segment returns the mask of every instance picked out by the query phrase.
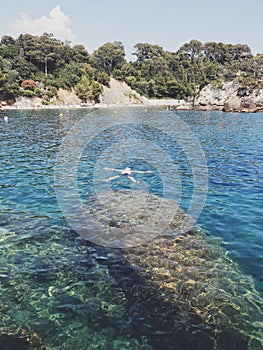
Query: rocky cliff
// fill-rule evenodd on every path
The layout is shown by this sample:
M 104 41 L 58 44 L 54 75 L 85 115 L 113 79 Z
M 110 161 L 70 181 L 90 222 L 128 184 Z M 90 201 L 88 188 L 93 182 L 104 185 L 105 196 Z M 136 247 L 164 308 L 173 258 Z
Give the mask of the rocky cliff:
M 102 95 L 101 96 L 100 100 L 102 104 L 111 105 L 119 105 L 144 104 L 148 101 L 147 100 L 146 98 L 140 95 L 135 91 L 133 90 L 124 82 L 119 81 L 113 78 L 111 78 L 109 84 L 109 86 L 104 86 Z
M 109 87 L 105 87 L 101 97 L 101 103 L 108 105 L 148 105 L 149 107 L 162 106 L 170 109 L 187 110 L 191 109 L 204 110 L 220 110 L 228 112 L 258 112 L 263 111 L 263 89 L 250 89 L 234 82 L 228 82 L 224 83 L 219 87 L 211 83 L 203 88 L 195 99 L 191 98 L 188 100 L 166 99 L 148 99 L 140 95 L 129 87 L 125 82 L 121 82 L 111 78 Z
M 228 112 L 259 112 L 263 111 L 263 89 L 251 89 L 245 88 L 241 85 L 233 82 L 228 82 L 223 84 L 222 88 L 217 88 L 215 85 L 211 84 L 208 85 L 202 89 L 198 97 L 194 100 L 193 104 L 193 108 L 201 110 L 222 110 Z

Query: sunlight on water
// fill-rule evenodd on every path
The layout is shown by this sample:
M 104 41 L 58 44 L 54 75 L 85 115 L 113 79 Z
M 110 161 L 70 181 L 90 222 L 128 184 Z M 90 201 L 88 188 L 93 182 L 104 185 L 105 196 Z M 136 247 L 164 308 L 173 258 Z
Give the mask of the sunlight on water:
M 96 118 L 101 125 L 115 116 L 108 110 L 89 111 L 84 110 L 66 111 L 59 117 L 59 111 L 8 111 L 9 124 L 0 121 L 1 146 L 0 153 L 0 267 L 1 322 L 0 348 L 23 349 L 40 349 L 44 346 L 48 349 L 146 349 L 211 350 L 217 341 L 223 350 L 262 349 L 263 244 L 262 227 L 263 144 L 262 139 L 262 114 L 226 114 L 218 112 L 180 112 L 155 109 L 147 112 L 147 118 L 175 129 L 174 118 L 175 114 L 189 125 L 201 144 L 207 159 L 209 175 L 209 189 L 205 205 L 198 222 L 202 229 L 191 235 L 168 244 L 158 241 L 122 253 L 117 249 L 106 249 L 86 241 L 70 228 L 59 208 L 54 187 L 54 168 L 61 139 L 80 118 Z M 181 207 L 187 210 L 192 197 L 193 183 L 190 163 L 180 147 L 169 148 L 170 139 L 160 137 L 158 144 L 175 159 L 177 176 L 167 177 L 165 193 L 163 187 L 163 176 L 158 165 L 162 163 L 163 155 L 157 152 L 154 160 L 138 159 L 131 153 L 127 162 L 122 160 L 117 166 L 131 166 L 137 170 L 150 170 L 149 174 L 136 174 L 137 184 L 126 178 L 115 179 L 108 184 L 102 184 L 101 191 L 139 190 L 167 198 L 177 198 Z M 92 142 L 82 155 L 77 176 L 80 195 L 85 203 L 94 193 L 93 172 L 99 147 L 108 148 L 113 141 L 103 136 Z M 142 123 L 146 117 L 143 109 L 126 109 L 120 111 L 137 123 Z M 108 167 L 111 160 L 108 152 L 100 160 Z M 143 128 L 134 131 L 146 135 L 151 131 Z M 102 171 L 101 179 L 116 175 Z M 235 333 L 240 331 L 238 346 Z M 123 225 L 123 221 L 117 224 L 113 219 L 111 225 Z M 167 172 L 174 165 L 167 163 Z

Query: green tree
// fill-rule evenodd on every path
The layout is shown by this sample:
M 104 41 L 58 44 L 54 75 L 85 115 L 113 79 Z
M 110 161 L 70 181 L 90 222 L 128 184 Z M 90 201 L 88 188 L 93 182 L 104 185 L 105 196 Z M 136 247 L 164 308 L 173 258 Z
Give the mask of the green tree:
M 201 54 L 202 56 L 203 45 L 200 41 L 196 40 L 192 40 L 188 43 L 186 43 L 177 51 L 188 54 L 192 61 L 196 58 L 200 57 Z
M 18 52 L 18 47 L 17 47 L 15 39 L 12 37 L 7 35 L 3 35 L 5 36 L 2 36 L 0 44 L 0 55 L 4 58 L 9 59 L 13 59 L 17 56 Z
M 89 61 L 89 55 L 87 51 L 83 45 L 78 44 L 78 45 L 73 46 L 71 50 L 72 54 L 72 61 L 76 62 L 77 63 L 88 63 Z
M 18 37 L 17 42 L 17 44 L 19 48 L 19 54 L 20 58 L 25 58 L 30 64 L 33 60 L 35 61 L 36 52 L 38 48 L 37 45 L 37 38 L 34 36 L 30 34 L 22 34 Z
M 21 49 L 20 52 L 20 56 L 26 58 L 28 62 L 32 63 L 38 67 L 42 71 L 47 75 L 54 72 L 57 67 L 59 60 L 59 65 L 65 62 L 66 52 L 69 56 L 69 47 L 65 46 L 60 40 L 55 39 L 52 33 L 45 33 L 41 36 L 35 36 L 28 34 L 24 34 L 20 35 L 18 39 L 18 43 Z
M 34 79 L 36 72 L 37 74 L 38 69 L 32 62 L 28 62 L 24 57 L 16 57 L 13 62 L 13 64 L 15 68 L 19 74 L 20 80 L 33 79 Z
M 164 55 L 164 51 L 162 47 L 158 45 L 155 45 L 147 43 L 139 43 L 134 46 L 135 52 L 132 54 L 135 55 L 137 57 L 137 61 L 140 62 L 156 57 L 161 57 Z
M 73 62 L 64 66 L 59 72 L 58 76 L 58 80 L 60 87 L 68 89 L 74 87 L 80 80 L 83 73 L 83 65 L 78 63 Z
M 106 72 L 97 70 L 95 74 L 95 80 L 99 83 L 105 86 L 108 86 L 110 81 L 110 77 Z
M 42 36 L 37 39 L 36 51 L 35 52 L 36 56 L 36 60 L 44 63 L 44 71 L 46 76 L 48 75 L 49 69 L 48 67 L 49 63 L 53 63 L 55 61 L 57 53 L 56 49 L 58 45 L 56 44 L 61 43 L 55 39 L 54 40 L 53 34 L 44 33 Z
M 0 71 L 0 98 L 4 100 L 7 99 L 12 99 L 17 96 L 18 96 L 19 89 L 19 85 L 15 82 L 8 83 L 8 75 L 6 74 L 1 70 Z
M 3 94 L 5 93 L 6 87 L 7 82 L 8 84 L 7 76 L 8 75 L 4 74 L 0 69 L 0 93 Z
M 91 81 L 88 76 L 84 75 L 83 74 L 80 81 L 76 84 L 75 89 L 77 95 L 83 102 L 87 103 L 88 101 L 90 102 L 92 101 L 99 102 L 99 98 L 102 92 L 102 87 L 99 83 L 95 81 Z
M 95 50 L 90 59 L 91 63 L 95 68 L 104 70 L 108 75 L 111 75 L 114 71 L 116 69 L 120 69 L 125 62 L 125 52 L 124 47 L 121 42 L 116 42 L 116 41 L 112 43 L 109 42 L 103 45 L 96 50 Z

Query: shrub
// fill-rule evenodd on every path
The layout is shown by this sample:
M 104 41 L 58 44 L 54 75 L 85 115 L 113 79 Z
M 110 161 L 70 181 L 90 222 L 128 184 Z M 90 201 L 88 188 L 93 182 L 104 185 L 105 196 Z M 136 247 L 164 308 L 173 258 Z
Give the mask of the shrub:
M 22 81 L 21 86 L 24 90 L 29 90 L 34 91 L 35 88 L 37 88 L 37 84 L 34 80 L 30 79 L 28 80 L 26 80 Z

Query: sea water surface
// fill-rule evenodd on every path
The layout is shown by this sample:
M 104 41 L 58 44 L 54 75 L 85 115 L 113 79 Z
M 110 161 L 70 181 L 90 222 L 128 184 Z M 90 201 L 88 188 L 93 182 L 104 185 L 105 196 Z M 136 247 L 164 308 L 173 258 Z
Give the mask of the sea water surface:
M 169 111 L 159 108 L 148 109 L 140 108 L 131 109 L 65 110 L 1 111 L 0 126 L 0 243 L 0 256 L 1 334 L 36 333 L 36 344 L 39 338 L 43 339 L 48 349 L 162 349 L 157 337 L 163 335 L 156 329 L 153 337 L 142 330 L 129 327 L 137 316 L 127 312 L 131 303 L 110 271 L 109 257 L 102 248 L 86 241 L 73 230 L 65 219 L 58 204 L 54 184 L 54 170 L 63 137 L 69 134 L 72 127 L 82 119 L 99 121 L 100 125 L 121 115 L 128 117 L 136 123 L 150 122 L 166 125 L 172 130 L 176 129 L 175 116 L 180 118 L 189 126 L 201 145 L 207 162 L 208 176 L 208 191 L 205 204 L 197 223 L 208 234 L 221 239 L 224 247 L 245 273 L 253 277 L 256 286 L 263 297 L 263 258 L 262 209 L 263 177 L 262 173 L 263 157 L 263 114 L 231 114 L 219 112 Z M 98 149 L 112 146 L 112 135 L 104 134 L 97 138 L 97 130 L 88 130 L 89 135 L 95 135 L 89 147 L 83 152 L 78 171 L 78 182 L 81 196 L 84 200 L 94 191 L 93 172 L 99 154 Z M 163 161 L 156 156 L 157 163 L 153 166 L 150 161 L 136 159 L 127 153 L 131 158 L 118 164 L 121 168 L 132 165 L 135 170 L 151 170 L 155 175 L 138 174 L 141 183 L 148 183 L 148 189 L 155 194 L 162 194 L 162 178 L 156 164 Z M 182 150 L 176 149 L 174 153 L 180 166 L 180 206 L 186 210 L 191 200 L 193 187 L 191 168 Z M 132 183 L 126 179 L 114 179 L 111 183 L 112 189 L 131 189 Z M 0 341 L 12 348 L 12 339 L 1 337 Z M 118 174 L 105 172 L 105 178 Z M 4 121 L 3 115 L 8 115 L 8 122 Z M 171 183 L 167 187 L 176 192 Z M 27 349 L 26 345 L 21 343 L 21 349 Z M 104 166 L 111 164 L 110 160 Z

